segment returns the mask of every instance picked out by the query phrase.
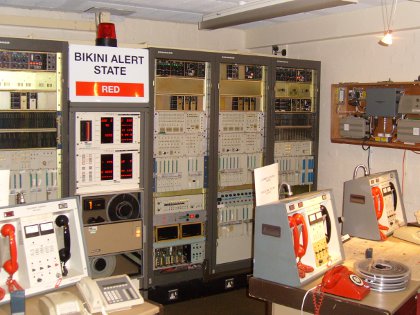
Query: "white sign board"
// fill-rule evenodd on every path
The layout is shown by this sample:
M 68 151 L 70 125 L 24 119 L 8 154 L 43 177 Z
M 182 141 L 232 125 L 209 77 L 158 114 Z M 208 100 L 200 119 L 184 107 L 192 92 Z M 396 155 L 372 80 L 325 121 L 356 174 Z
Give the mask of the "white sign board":
M 149 102 L 149 53 L 147 49 L 120 48 L 113 47 L 78 45 L 69 45 L 69 90 L 71 102 L 96 102 L 145 103 Z
M 10 191 L 9 190 L 10 174 L 10 170 L 0 170 L 0 182 L 4 184 L 0 186 L 0 207 L 7 206 L 9 205 L 9 195 Z
M 279 167 L 278 162 L 270 165 L 254 169 L 255 192 L 256 194 L 256 206 L 258 206 L 277 201 L 279 198 L 278 188 L 279 184 Z

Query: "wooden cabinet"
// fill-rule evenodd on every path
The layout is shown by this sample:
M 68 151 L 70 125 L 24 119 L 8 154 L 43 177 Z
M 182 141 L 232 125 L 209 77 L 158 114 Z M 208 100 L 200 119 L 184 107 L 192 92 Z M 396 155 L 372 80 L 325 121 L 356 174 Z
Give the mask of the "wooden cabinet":
M 331 142 L 340 143 L 414 150 L 420 150 L 420 82 L 379 82 L 377 83 L 345 83 L 333 84 L 331 88 Z

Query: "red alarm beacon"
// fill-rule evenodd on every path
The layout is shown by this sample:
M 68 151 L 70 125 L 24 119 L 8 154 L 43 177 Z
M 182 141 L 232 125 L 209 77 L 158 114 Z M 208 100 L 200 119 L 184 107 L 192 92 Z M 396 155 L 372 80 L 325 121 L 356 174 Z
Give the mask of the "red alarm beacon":
M 115 25 L 112 23 L 99 23 L 97 27 L 97 31 L 96 46 L 102 46 L 117 47 L 117 40 L 116 36 Z

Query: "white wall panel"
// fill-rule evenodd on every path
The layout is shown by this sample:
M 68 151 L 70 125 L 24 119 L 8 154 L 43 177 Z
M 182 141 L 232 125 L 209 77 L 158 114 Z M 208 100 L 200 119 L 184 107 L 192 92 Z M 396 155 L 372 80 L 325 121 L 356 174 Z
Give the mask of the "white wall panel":
M 420 47 L 420 29 L 395 32 L 394 44 L 389 47 L 380 46 L 377 42 L 379 38 L 375 35 L 352 36 L 331 40 L 324 40 L 292 45 L 288 45 L 287 54 L 289 58 L 316 60 L 321 61 L 320 119 L 319 165 L 318 182 L 318 189 L 333 188 L 337 208 L 341 214 L 343 193 L 343 182 L 352 178 L 354 168 L 361 163 L 367 165 L 367 151 L 363 151 L 360 145 L 332 144 L 330 140 L 330 130 L 331 84 L 342 82 L 371 82 L 391 80 L 396 81 L 414 81 L 420 74 L 420 59 L 418 55 Z M 398 171 L 400 181 L 403 188 L 403 197 L 408 221 L 415 221 L 414 212 L 420 209 L 420 196 L 417 183 L 420 172 L 420 155 L 406 151 L 405 172 L 403 177 L 403 162 L 404 150 L 373 147 L 371 151 L 371 173 L 395 169 Z M 260 53 L 271 53 L 271 46 L 253 51 Z M 398 19 L 410 18 L 411 15 L 402 16 L 403 12 L 397 10 Z M 342 23 L 343 19 L 337 17 L 331 27 Z M 315 24 L 311 29 L 312 33 L 317 33 L 317 29 Z M 417 10 L 420 12 L 420 3 Z

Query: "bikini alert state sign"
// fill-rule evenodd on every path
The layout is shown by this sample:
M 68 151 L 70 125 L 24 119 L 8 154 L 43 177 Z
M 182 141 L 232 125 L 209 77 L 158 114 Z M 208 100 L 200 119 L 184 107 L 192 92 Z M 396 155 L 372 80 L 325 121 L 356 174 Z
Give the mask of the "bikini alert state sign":
M 149 53 L 147 49 L 124 48 L 99 46 L 77 45 L 69 45 L 69 90 L 71 102 L 89 102 L 132 103 L 149 103 Z

